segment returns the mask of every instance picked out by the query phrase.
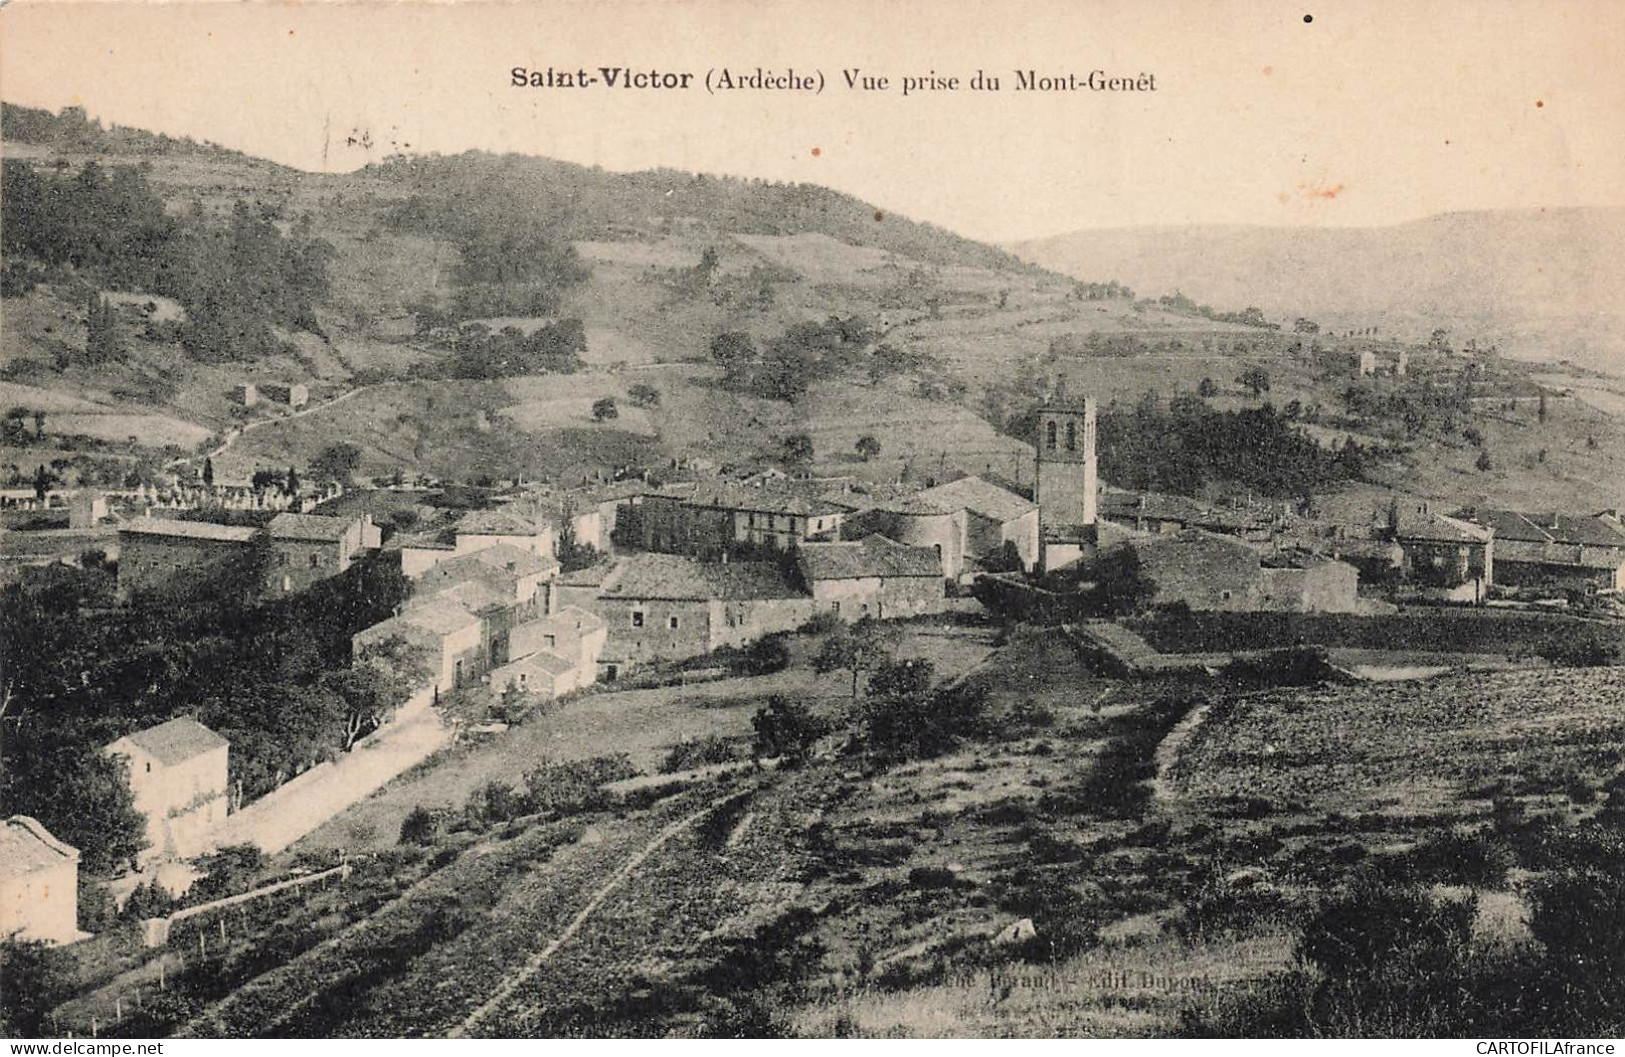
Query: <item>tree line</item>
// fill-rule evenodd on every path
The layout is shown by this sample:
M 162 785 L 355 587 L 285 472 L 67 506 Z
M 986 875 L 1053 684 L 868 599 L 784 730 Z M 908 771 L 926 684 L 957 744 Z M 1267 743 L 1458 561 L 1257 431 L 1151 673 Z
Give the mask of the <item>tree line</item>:
M 185 321 L 148 324 L 149 339 L 179 342 L 190 356 L 204 362 L 252 360 L 284 350 L 275 328 L 320 332 L 314 310 L 326 300 L 333 247 L 317 235 L 313 218 L 302 214 L 284 233 L 277 208 L 237 200 L 225 220 L 212 219 L 197 201 L 179 216 L 170 215 L 143 168 L 85 163 L 77 172 L 51 175 L 18 160 L 4 163 L 0 247 L 5 259 L 4 293 L 18 297 L 42 281 L 88 286 L 89 361 L 103 363 L 120 355 L 117 329 L 97 291 L 111 289 L 167 296 L 179 301 L 186 311 Z

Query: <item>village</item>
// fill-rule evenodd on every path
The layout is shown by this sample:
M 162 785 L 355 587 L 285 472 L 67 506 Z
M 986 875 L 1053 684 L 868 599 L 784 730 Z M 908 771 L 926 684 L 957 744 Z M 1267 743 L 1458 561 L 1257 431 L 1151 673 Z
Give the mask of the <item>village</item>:
M 1426 503 L 1394 504 L 1364 524 L 1330 523 L 1263 506 L 1214 508 L 1186 497 L 1115 489 L 1097 474 L 1096 403 L 1057 388 L 1041 407 L 1030 491 L 1007 480 L 966 474 L 916 487 L 813 480 L 774 470 L 737 478 L 716 470 L 687 470 L 658 485 L 642 474 L 571 490 L 516 482 L 487 492 L 479 508 L 435 506 L 436 491 L 329 487 L 309 494 L 194 484 L 172 502 L 192 504 L 183 520 L 139 493 L 112 498 L 87 489 L 65 497 L 75 528 L 116 528 L 117 593 L 127 606 L 184 598 L 195 585 L 243 575 L 242 555 L 258 552 L 256 580 L 222 585 L 253 598 L 294 598 L 359 563 L 384 562 L 411 582 L 399 611 L 353 636 L 355 664 L 382 647 L 405 644 L 421 662 L 422 683 L 369 737 L 386 742 L 393 727 L 442 722 L 436 710 L 476 687 L 490 699 L 550 701 L 681 667 L 684 681 L 709 675 L 702 660 L 826 621 L 883 622 L 980 615 L 981 620 L 1065 620 L 1112 657 L 1151 652 L 1143 640 L 1086 600 L 1113 555 L 1139 578 L 1132 612 L 1394 615 L 1402 606 L 1543 609 L 1543 598 L 1596 610 L 1625 589 L 1625 526 L 1618 511 L 1430 510 Z M 137 872 L 114 884 L 122 896 L 147 879 L 180 896 L 200 875 L 186 864 L 221 846 L 248 842 L 274 853 L 427 755 L 410 753 L 321 805 L 276 793 L 250 805 L 233 796 L 227 740 L 185 715 L 116 739 L 104 751 L 122 760 L 147 836 Z M 77 852 L 25 815 L 7 821 L 6 931 L 62 944 L 83 938 L 75 908 Z M 413 505 L 410 530 L 381 527 L 406 498 Z M 209 512 L 263 511 L 258 519 L 209 520 Z M 343 769 L 344 758 L 314 768 Z

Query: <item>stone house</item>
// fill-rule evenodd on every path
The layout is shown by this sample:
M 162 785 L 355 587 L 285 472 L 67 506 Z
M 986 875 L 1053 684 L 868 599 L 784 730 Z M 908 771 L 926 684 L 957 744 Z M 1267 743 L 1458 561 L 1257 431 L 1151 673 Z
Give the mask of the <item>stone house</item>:
M 1552 513 L 1530 513 L 1502 510 L 1482 509 L 1463 513 L 1460 517 L 1493 532 L 1495 540 L 1495 581 L 1511 587 L 1568 588 L 1609 592 L 1625 591 L 1625 526 L 1609 512 L 1591 515 Z
M 434 689 L 438 692 L 449 692 L 482 674 L 487 657 L 484 621 L 453 599 L 435 596 L 404 610 L 399 615 L 362 630 L 352 637 L 352 655 L 360 656 L 368 647 L 397 636 L 409 643 L 422 647 L 426 651 Z
M 875 534 L 858 541 L 806 545 L 797 554 L 800 573 L 820 611 L 829 612 L 845 620 L 901 618 L 943 611 L 946 603 L 945 583 L 939 558 L 933 549 L 906 545 Z
M 53 837 L 42 824 L 29 816 L 15 815 L 5 820 L 0 832 L 0 938 L 13 937 L 20 940 L 62 944 L 81 939 L 77 916 L 77 899 L 79 851 Z
M 664 490 L 644 497 L 640 511 L 643 550 L 717 558 L 746 546 L 768 547 L 786 551 L 809 541 L 835 538 L 849 508 L 822 498 L 805 496 L 773 484 L 746 485 L 727 481 L 710 481 L 691 488 Z
M 813 600 L 787 582 L 779 565 L 763 562 L 706 562 L 668 554 L 638 554 L 622 559 L 600 584 L 589 608 L 604 621 L 609 631 L 600 666 L 607 680 L 636 665 L 702 656 L 725 646 L 742 646 L 766 635 L 798 628 L 816 611 Z
M 144 517 L 125 523 L 119 530 L 118 592 L 123 597 L 142 592 L 183 592 L 215 577 L 233 560 L 247 556 L 259 533 L 253 527 L 220 525 L 211 522 L 183 521 Z
M 1401 577 L 1425 592 L 1447 600 L 1483 602 L 1495 578 L 1497 542 L 1494 530 L 1460 519 L 1431 513 L 1424 507 L 1415 511 L 1400 511 L 1392 517 L 1385 535 L 1401 548 Z
M 1276 554 L 1266 566 L 1262 551 L 1241 540 L 1226 535 L 1191 529 L 1176 534 L 1133 538 L 1117 545 L 1134 551 L 1142 573 L 1155 586 L 1150 605 L 1181 603 L 1196 611 L 1256 612 L 1261 611 L 1310 612 L 1358 612 L 1358 571 L 1346 562 L 1304 554 Z
M 569 607 L 557 613 L 514 629 L 511 642 L 514 660 L 491 671 L 491 687 L 499 693 L 513 686 L 530 693 L 556 697 L 596 682 L 601 657 L 607 642 L 607 627 L 596 615 L 574 607 Z
M 557 553 L 557 530 L 552 524 L 518 510 L 493 509 L 471 511 L 458 520 L 454 528 L 456 555 L 467 554 L 499 544 L 506 544 L 542 557 L 553 558 Z
M 287 512 L 281 512 L 273 518 L 267 528 L 271 552 L 265 573 L 267 595 L 284 595 L 301 592 L 320 581 L 344 573 L 364 550 L 375 550 L 381 546 L 381 533 L 368 514 L 353 519 Z
M 103 750 L 110 755 L 125 758 L 136 810 L 146 819 L 148 847 L 141 855 L 143 861 L 192 858 L 213 848 L 211 831 L 226 819 L 228 804 L 229 741 L 189 717 L 180 717 L 115 740 Z

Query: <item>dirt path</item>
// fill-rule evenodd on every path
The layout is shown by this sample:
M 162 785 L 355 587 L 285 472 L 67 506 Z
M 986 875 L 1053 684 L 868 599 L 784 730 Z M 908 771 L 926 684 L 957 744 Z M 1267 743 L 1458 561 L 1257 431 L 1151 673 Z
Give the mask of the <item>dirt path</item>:
M 244 435 L 254 430 L 284 423 L 337 405 L 371 389 L 392 383 L 379 383 L 374 385 L 358 386 L 322 403 L 308 405 L 300 410 L 276 418 L 256 420 L 241 427 L 228 431 L 221 443 L 200 458 L 212 460 L 219 457 Z M 173 468 L 197 461 L 200 456 L 184 456 L 170 461 L 165 467 Z

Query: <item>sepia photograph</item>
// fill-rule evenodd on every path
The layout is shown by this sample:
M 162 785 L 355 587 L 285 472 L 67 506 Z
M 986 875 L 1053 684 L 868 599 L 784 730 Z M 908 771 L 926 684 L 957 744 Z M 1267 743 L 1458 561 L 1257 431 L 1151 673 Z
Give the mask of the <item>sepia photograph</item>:
M 1165 0 L 522 0 L 15 0 L 0 7 L 0 1026 L 7 1054 L 228 1054 L 254 1040 L 416 1040 L 450 1054 L 532 1039 L 978 1040 L 1086 1039 L 1190 1051 L 1213 1040 L 1424 1040 L 1428 1054 L 1605 1057 L 1625 1047 L 1625 10 L 1610 0 Z

